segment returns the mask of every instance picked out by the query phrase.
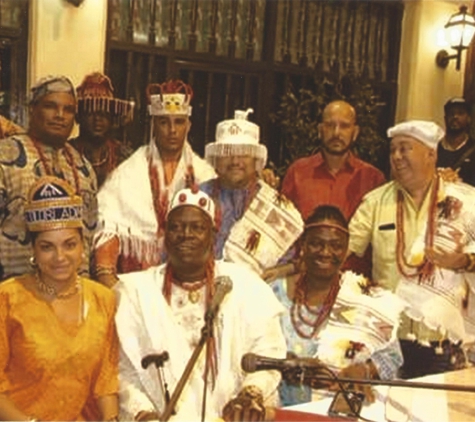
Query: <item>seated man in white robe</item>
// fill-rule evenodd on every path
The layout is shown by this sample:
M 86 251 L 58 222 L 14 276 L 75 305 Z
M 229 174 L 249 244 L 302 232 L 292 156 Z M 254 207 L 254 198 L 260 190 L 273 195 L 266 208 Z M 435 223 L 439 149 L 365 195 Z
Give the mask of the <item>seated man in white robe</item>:
M 215 420 L 220 417 L 226 420 L 263 420 L 266 406 L 276 405 L 280 374 L 275 371 L 262 371 L 245 375 L 240 366 L 242 356 L 248 352 L 283 359 L 286 354 L 285 340 L 280 327 L 279 318 L 283 309 L 266 283 L 246 267 L 214 260 L 213 251 L 215 232 L 215 206 L 209 196 L 198 190 L 183 189 L 176 194 L 169 207 L 165 229 L 165 245 L 169 260 L 164 264 L 144 271 L 122 275 L 118 284 L 119 304 L 116 318 L 121 346 L 120 375 L 120 396 L 121 418 L 128 420 L 143 420 L 162 419 L 167 406 L 167 396 L 172 395 L 193 352 L 202 341 L 202 328 L 217 288 L 216 279 L 227 276 L 232 282 L 232 290 L 225 295 L 214 320 L 213 336 L 206 343 L 175 406 L 171 420 L 199 420 L 202 413 L 203 391 L 207 391 L 205 414 L 207 420 Z M 169 356 L 159 371 L 152 364 L 146 369 L 142 368 L 141 361 L 146 355 L 165 353 Z

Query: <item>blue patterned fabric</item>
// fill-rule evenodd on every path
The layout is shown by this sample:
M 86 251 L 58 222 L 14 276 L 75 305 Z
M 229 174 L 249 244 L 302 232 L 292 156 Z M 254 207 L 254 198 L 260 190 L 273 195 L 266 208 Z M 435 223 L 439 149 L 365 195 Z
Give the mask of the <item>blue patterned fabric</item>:
M 281 278 L 273 281 L 272 288 L 278 299 L 287 311 L 280 316 L 281 326 L 285 337 L 288 351 L 302 357 L 311 357 L 316 356 L 318 349 L 318 342 L 314 339 L 306 339 L 299 336 L 293 327 L 290 315 L 290 309 L 292 305 L 292 301 L 288 298 L 286 288 L 286 280 Z M 279 397 L 281 402 L 281 406 L 288 406 L 311 401 L 311 389 L 307 386 L 298 386 L 288 385 L 283 379 L 279 386 Z
M 215 204 L 220 208 L 221 218 L 221 224 L 220 229 L 216 237 L 215 246 L 215 259 L 222 259 L 224 245 L 234 224 L 241 219 L 245 211 L 246 200 L 249 193 L 249 189 L 228 189 L 220 187 L 219 190 L 219 204 Z M 214 191 L 215 179 L 206 182 L 200 185 L 200 189 L 213 198 Z

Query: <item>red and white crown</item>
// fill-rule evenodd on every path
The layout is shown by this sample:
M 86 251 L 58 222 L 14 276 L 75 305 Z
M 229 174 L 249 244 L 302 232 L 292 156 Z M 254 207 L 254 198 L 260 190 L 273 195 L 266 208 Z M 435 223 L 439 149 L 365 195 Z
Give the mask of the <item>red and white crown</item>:
M 182 115 L 191 116 L 192 107 L 189 105 L 193 96 L 193 92 L 191 86 L 180 80 L 171 80 L 161 84 L 149 84 L 146 91 L 149 103 L 149 114 L 153 116 L 176 115 Z
M 213 200 L 205 192 L 195 189 L 186 188 L 177 192 L 174 196 L 172 200 L 169 205 L 167 215 L 173 210 L 179 207 L 184 206 L 193 206 L 198 208 L 208 214 L 214 224 L 216 223 L 215 218 L 215 205 Z

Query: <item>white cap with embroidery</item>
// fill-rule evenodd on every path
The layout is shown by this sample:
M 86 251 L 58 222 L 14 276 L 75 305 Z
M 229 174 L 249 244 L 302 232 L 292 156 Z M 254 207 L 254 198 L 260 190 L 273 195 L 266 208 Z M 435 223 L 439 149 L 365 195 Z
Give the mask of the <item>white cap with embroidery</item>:
M 247 120 L 248 114 L 254 111 L 251 107 L 245 111 L 241 110 L 235 110 L 234 119 L 229 119 L 218 123 L 216 130 L 216 142 L 207 144 L 205 150 L 205 159 L 214 167 L 216 167 L 216 158 L 221 157 L 243 155 L 248 155 L 257 159 L 256 170 L 259 171 L 263 169 L 267 160 L 267 148 L 263 145 L 259 143 L 260 130 L 258 125 Z
M 197 189 L 184 188 L 186 189 L 179 190 L 174 196 L 168 207 L 167 216 L 175 209 L 184 206 L 193 206 L 205 212 L 211 219 L 214 225 L 216 224 L 215 217 L 215 205 L 213 199 L 204 192 Z
M 412 120 L 410 121 L 402 122 L 388 129 L 387 133 L 388 137 L 393 138 L 397 136 L 409 136 L 421 142 L 432 149 L 437 149 L 438 142 L 444 137 L 444 130 L 434 122 L 421 120 Z

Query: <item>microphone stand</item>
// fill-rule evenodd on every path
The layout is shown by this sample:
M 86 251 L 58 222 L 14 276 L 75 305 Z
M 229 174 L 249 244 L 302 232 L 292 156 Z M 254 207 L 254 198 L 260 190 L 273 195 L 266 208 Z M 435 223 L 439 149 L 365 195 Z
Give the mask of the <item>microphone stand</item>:
M 176 386 L 168 403 L 165 408 L 164 412 L 160 419 L 163 422 L 167 422 L 173 413 L 176 404 L 191 374 L 204 347 L 208 342 L 208 341 L 213 335 L 213 326 L 215 314 L 211 312 L 207 312 L 205 316 L 205 323 L 201 331 L 201 336 L 198 343 L 193 352 L 185 368 L 181 377 Z M 205 379 L 205 388 L 203 404 L 202 416 L 204 415 L 206 402 L 207 379 Z M 207 375 L 207 370 L 205 367 L 205 375 Z
M 455 391 L 475 393 L 475 386 L 469 386 L 454 384 L 445 384 L 404 380 L 393 380 L 371 379 L 362 379 L 344 378 L 318 375 L 316 374 L 305 374 L 305 369 L 297 366 L 295 369 L 300 376 L 301 382 L 302 384 L 310 386 L 312 389 L 312 382 L 319 381 L 359 384 L 365 385 L 399 387 L 409 387 L 421 389 L 427 389 L 440 390 Z
M 442 390 L 453 391 L 468 392 L 475 393 L 475 386 L 467 386 L 455 384 L 444 384 L 424 382 L 419 382 L 403 380 L 382 380 L 362 379 L 322 377 L 319 376 L 314 379 L 320 381 L 328 381 L 346 383 L 369 385 L 378 386 L 377 385 L 395 387 L 408 387 L 422 389 Z M 310 380 L 304 380 L 302 384 L 310 384 Z

